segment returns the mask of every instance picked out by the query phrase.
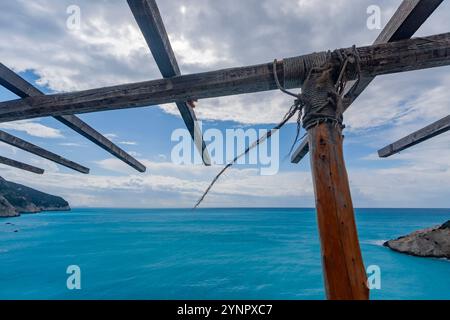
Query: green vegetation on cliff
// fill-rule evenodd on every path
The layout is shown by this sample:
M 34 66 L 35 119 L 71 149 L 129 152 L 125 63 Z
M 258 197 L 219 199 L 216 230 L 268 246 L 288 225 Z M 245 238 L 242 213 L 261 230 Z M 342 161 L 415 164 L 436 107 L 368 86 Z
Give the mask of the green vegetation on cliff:
M 65 211 L 70 210 L 69 204 L 63 198 L 44 193 L 28 187 L 8 181 L 0 177 L 0 217 L 8 217 L 17 216 L 21 213 L 35 213 L 43 211 Z

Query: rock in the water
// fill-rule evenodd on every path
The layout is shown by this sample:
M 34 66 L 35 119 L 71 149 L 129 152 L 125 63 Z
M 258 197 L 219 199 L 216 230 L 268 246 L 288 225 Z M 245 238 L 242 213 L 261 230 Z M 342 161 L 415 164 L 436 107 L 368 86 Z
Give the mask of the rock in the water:
M 43 211 L 65 211 L 70 210 L 69 204 L 63 198 L 47 194 L 25 186 L 7 181 L 0 176 L 0 217 L 12 217 L 20 215 L 20 213 L 35 213 Z
M 384 243 L 385 246 L 395 251 L 407 254 L 422 257 L 426 257 L 445 258 L 450 259 L 450 220 L 441 226 L 433 228 L 417 231 L 405 236 L 403 236 L 395 240 L 391 240 Z

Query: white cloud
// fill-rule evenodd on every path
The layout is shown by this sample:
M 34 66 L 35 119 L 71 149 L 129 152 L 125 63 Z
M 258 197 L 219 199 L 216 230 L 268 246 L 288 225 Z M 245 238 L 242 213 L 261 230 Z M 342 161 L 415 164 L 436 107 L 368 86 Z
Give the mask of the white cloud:
M 81 147 L 85 145 L 83 145 L 78 143 L 68 142 L 66 143 L 59 143 L 60 146 L 75 147 Z
M 129 146 L 137 146 L 139 143 L 136 141 L 129 141 L 125 140 L 123 141 L 118 141 L 117 143 L 122 145 Z M 119 135 L 115 133 L 108 133 L 103 135 L 111 141 L 116 140 L 119 138 Z
M 138 152 L 134 151 L 128 151 L 128 155 L 129 154 L 134 157 L 139 157 L 142 155 Z
M 1 46 L 4 63 L 16 71 L 33 70 L 38 77 L 37 83 L 56 91 L 67 91 L 87 89 L 102 86 L 147 79 L 158 74 L 156 66 L 152 62 L 149 51 L 140 31 L 134 21 L 126 2 L 118 1 L 107 2 L 77 1 L 77 5 L 81 8 L 81 29 L 77 31 L 71 31 L 66 26 L 67 13 L 66 9 L 73 1 L 38 0 L 33 2 L 23 1 L 1 2 L 0 7 L 0 25 L 0 34 L 4 40 Z M 37 6 L 47 10 L 36 10 Z
M 148 168 L 147 174 L 126 173 L 122 175 L 106 176 L 92 175 L 81 175 L 74 173 L 61 173 L 54 170 L 49 170 L 42 176 L 33 179 L 33 175 L 13 169 L 0 167 L 0 174 L 6 179 L 32 186 L 43 191 L 61 195 L 67 198 L 73 206 L 83 206 L 95 204 L 99 206 L 137 207 L 157 207 L 164 204 L 165 198 L 170 196 L 169 206 L 186 207 L 192 206 L 218 171 L 218 167 L 207 168 L 200 166 L 179 166 L 168 162 L 162 163 L 147 161 L 143 162 Z M 268 205 L 269 201 L 282 197 L 297 199 L 310 202 L 312 195 L 312 188 L 311 179 L 308 172 L 298 172 L 293 175 L 289 173 L 283 173 L 273 177 L 259 176 L 256 169 L 231 169 L 219 182 L 205 202 L 206 206 L 215 206 L 232 202 L 236 205 L 258 206 L 262 203 Z M 105 159 L 98 164 L 117 172 L 123 169 L 119 160 L 115 159 Z M 298 188 L 292 188 L 293 183 L 298 184 Z
M 169 35 L 170 40 L 174 51 L 178 53 L 181 65 L 197 65 L 205 67 L 217 65 L 218 63 L 231 62 L 231 59 L 227 55 L 227 47 L 223 44 L 219 44 L 211 40 L 200 37 L 196 40 L 195 45 L 189 40 L 182 36 Z
M 0 142 L 0 150 L 2 151 L 2 155 L 5 156 L 7 152 L 8 153 L 11 154 L 16 154 L 18 149 L 10 145 L 3 142 Z
M 105 136 L 105 137 L 111 140 L 112 140 L 118 137 L 118 135 L 114 133 L 108 133 L 103 135 Z
M 445 67 L 438 69 L 432 69 L 401 74 L 380 77 L 374 80 L 373 82 L 344 115 L 348 130 L 354 131 L 358 131 L 377 128 L 383 126 L 404 126 L 426 124 L 437 120 L 449 114 L 450 112 L 450 91 L 447 89 L 450 84 L 450 78 L 447 74 L 450 67 Z
M 126 164 L 122 161 L 118 159 L 114 158 L 107 158 L 109 159 L 98 160 L 100 161 L 95 161 L 95 162 L 100 168 L 118 173 L 131 174 L 134 172 L 133 169 Z
M 134 141 L 121 141 L 117 143 L 124 145 L 133 146 L 134 146 L 138 145 L 138 143 Z
M 167 156 L 163 154 L 159 154 L 158 157 L 158 159 L 162 160 L 166 160 L 167 158 Z
M 46 173 L 58 173 L 60 170 L 58 164 L 55 164 L 57 163 L 41 158 L 37 157 L 33 157 L 28 160 L 27 163 L 29 163 L 40 168 L 44 169 Z
M 166 206 L 189 207 L 193 205 L 221 167 L 181 166 L 166 162 L 157 162 L 146 160 L 141 160 L 148 168 L 146 174 L 137 174 L 118 159 L 105 159 L 97 163 L 103 168 L 113 171 L 117 175 L 81 175 L 74 173 L 61 173 L 52 168 L 43 176 L 36 178 L 30 174 L 7 168 L 0 168 L 0 174 L 7 179 L 33 186 L 44 191 L 66 196 L 73 206 L 152 207 Z M 388 169 L 349 169 L 349 174 L 354 203 L 356 207 L 376 206 L 385 207 L 448 207 L 450 204 L 447 193 L 450 188 L 450 170 L 448 166 L 449 150 L 439 148 L 449 144 L 449 137 L 442 136 L 412 152 L 405 152 L 393 160 L 377 160 L 392 162 Z M 257 169 L 240 169 L 232 168 L 220 179 L 206 199 L 204 206 L 314 206 L 313 189 L 310 172 L 305 171 L 281 172 L 274 176 L 260 176 Z
M 230 96 L 211 99 L 207 99 L 200 101 L 195 109 L 199 119 L 208 120 L 234 121 L 243 124 L 277 123 L 281 121 L 293 102 L 289 96 L 275 92 L 265 92 L 245 95 Z M 162 109 L 173 115 L 179 115 L 179 111 L 173 103 L 161 106 Z
M 60 130 L 46 126 L 37 122 L 30 120 L 22 120 L 20 121 L 11 122 L 5 123 L 0 123 L 0 129 L 4 129 L 16 131 L 24 132 L 31 136 L 43 138 L 64 138 Z

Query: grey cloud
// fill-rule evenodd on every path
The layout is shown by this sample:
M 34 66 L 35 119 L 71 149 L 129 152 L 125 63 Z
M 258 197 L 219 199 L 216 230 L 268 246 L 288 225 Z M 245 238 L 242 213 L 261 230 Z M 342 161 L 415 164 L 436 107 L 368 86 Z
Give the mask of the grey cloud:
M 367 30 L 366 25 L 366 8 L 375 2 L 371 0 L 291 0 L 229 0 L 225 1 L 205 0 L 159 0 L 159 5 L 183 72 L 188 73 L 240 65 L 268 62 L 274 59 L 345 46 L 371 44 L 380 30 Z M 125 1 L 51 0 L 21 1 L 0 1 L 0 27 L 2 62 L 18 71 L 33 70 L 40 78 L 39 82 L 56 91 L 76 90 L 156 78 L 160 76 L 153 59 Z M 381 146 L 447 114 L 450 99 L 448 67 L 377 78 L 346 114 L 345 119 L 350 134 L 347 142 L 363 145 Z M 423 146 L 430 156 L 427 160 L 422 152 L 414 156 L 408 152 L 393 161 L 391 170 L 350 170 L 356 205 L 398 205 L 408 203 L 412 197 L 415 205 L 448 205 L 445 187 L 448 183 L 449 145 L 448 137 L 444 136 Z M 180 200 L 180 205 L 189 205 L 192 195 L 198 195 L 215 172 L 178 169 L 151 163 L 152 172 L 159 174 L 154 181 L 146 176 L 109 177 L 93 176 L 74 179 L 72 175 L 55 175 L 33 182 L 38 187 L 59 193 L 61 181 L 81 181 L 79 186 L 69 184 L 61 190 L 77 204 L 101 205 L 119 197 L 126 188 L 130 203 L 138 203 L 143 206 L 171 204 L 169 194 Z M 200 119 L 231 120 L 247 124 L 272 123 L 281 117 L 292 102 L 278 91 L 244 96 L 230 97 L 200 101 L 197 111 Z M 252 187 L 266 195 L 270 189 L 260 190 L 261 177 L 246 177 L 249 187 L 247 191 L 231 180 L 222 181 L 217 191 L 210 199 L 210 204 L 244 204 L 248 202 L 271 204 L 313 205 L 311 189 L 296 190 L 296 194 L 305 194 L 303 199 L 284 196 L 302 179 L 310 175 L 286 173 L 274 182 L 284 186 L 273 198 L 263 198 L 251 192 Z M 446 1 L 418 32 L 419 36 L 450 31 L 450 2 Z M 78 4 L 82 11 L 82 32 L 69 32 L 65 26 L 67 5 Z M 382 0 L 376 2 L 383 11 L 382 21 L 384 25 L 401 1 Z M 30 176 L 2 170 L 7 176 L 25 182 L 31 181 Z M 173 106 L 161 106 L 164 110 L 178 116 Z M 141 203 L 142 192 L 150 195 L 147 203 Z M 92 187 L 88 195 L 84 189 L 97 185 L 98 190 Z M 112 187 L 113 191 L 105 191 L 102 186 Z M 111 205 L 119 205 L 127 201 L 121 200 Z M 183 5 L 186 9 L 184 15 L 179 8 Z M 243 195 L 236 194 L 235 190 L 242 191 Z

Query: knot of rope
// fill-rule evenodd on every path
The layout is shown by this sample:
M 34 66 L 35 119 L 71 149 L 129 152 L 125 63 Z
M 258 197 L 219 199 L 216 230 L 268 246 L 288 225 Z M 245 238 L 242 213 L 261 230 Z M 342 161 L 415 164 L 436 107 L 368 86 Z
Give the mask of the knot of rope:
M 351 94 L 358 84 L 360 77 L 360 59 L 357 51 L 354 46 L 351 50 L 336 50 L 332 52 L 328 52 L 326 61 L 323 65 L 311 68 L 302 87 L 302 93 L 299 97 L 303 104 L 303 116 L 302 121 L 303 127 L 307 130 L 313 126 L 323 122 L 332 122 L 343 129 L 343 107 L 342 100 L 349 78 L 358 78 L 347 94 Z

